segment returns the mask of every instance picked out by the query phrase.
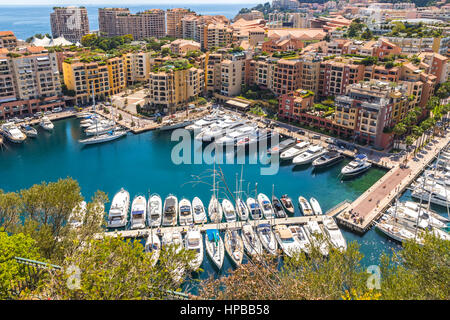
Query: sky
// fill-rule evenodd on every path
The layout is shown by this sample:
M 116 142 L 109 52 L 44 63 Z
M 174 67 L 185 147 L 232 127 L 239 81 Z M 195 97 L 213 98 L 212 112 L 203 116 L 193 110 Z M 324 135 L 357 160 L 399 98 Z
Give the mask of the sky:
M 0 0 L 0 6 L 35 5 L 59 5 L 64 6 L 71 5 L 79 5 L 92 6 L 106 4 L 115 5 L 124 5 L 124 0 Z M 269 1 L 270 0 L 171 0 L 169 4 L 185 4 L 183 5 L 192 4 L 206 4 L 210 5 L 214 3 L 221 4 L 235 4 L 244 3 L 248 4 L 253 3 L 257 4 L 262 3 Z M 161 4 L 165 3 L 165 0 L 133 0 L 132 3 L 134 5 L 142 5 Z M 125 2 L 129 5 L 130 5 L 130 2 Z

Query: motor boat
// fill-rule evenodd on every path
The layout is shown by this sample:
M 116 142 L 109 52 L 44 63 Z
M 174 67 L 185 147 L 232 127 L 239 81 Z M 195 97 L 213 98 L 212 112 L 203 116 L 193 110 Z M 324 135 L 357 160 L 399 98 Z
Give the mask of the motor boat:
M 134 197 L 131 207 L 131 211 L 130 228 L 133 229 L 140 229 L 145 228 L 147 204 L 147 202 L 145 197 L 141 195 Z
M 299 207 L 302 212 L 303 215 L 305 216 L 309 216 L 314 215 L 314 212 L 309 202 L 304 197 L 300 196 L 299 196 L 298 200 L 299 204 Z
M 223 241 L 221 238 L 217 229 L 207 229 L 205 236 L 205 245 L 206 251 L 208 255 L 211 259 L 219 271 L 222 267 L 225 253 L 225 249 Z
M 162 250 L 166 250 L 172 253 L 178 254 L 183 248 L 183 239 L 180 231 L 170 231 L 163 234 L 161 244 Z M 168 265 L 164 266 L 169 270 L 172 276 L 174 281 L 177 283 L 181 281 L 185 272 L 185 269 L 182 262 L 177 259 L 168 259 L 164 262 Z
M 161 226 L 162 216 L 162 209 L 163 211 L 162 201 L 161 197 L 157 194 L 152 194 L 148 202 L 147 207 L 148 205 L 147 212 L 148 226 L 151 227 L 159 227 Z
M 295 209 L 291 198 L 287 195 L 286 194 L 281 196 L 280 201 L 286 213 L 292 215 L 295 213 Z
M 287 139 L 282 141 L 278 144 L 268 149 L 267 152 L 269 154 L 279 154 L 296 144 L 296 140 L 291 138 L 289 138 Z
M 246 202 L 247 206 L 249 209 L 251 218 L 254 220 L 259 220 L 263 217 L 261 209 L 259 205 L 255 200 L 254 198 L 249 197 Z
M 289 228 L 294 237 L 297 239 L 301 250 L 307 254 L 310 252 L 311 246 L 310 242 L 303 227 L 299 225 L 289 225 Z
M 213 195 L 210 200 L 208 207 L 208 214 L 211 222 L 215 223 L 219 223 L 222 221 L 223 215 L 223 210 L 217 198 Z
M 276 218 L 285 218 L 287 217 L 286 213 L 283 208 L 282 204 L 278 198 L 274 195 L 272 197 L 272 206 L 274 210 Z
M 342 233 L 336 223 L 333 217 L 325 216 L 323 220 L 323 229 L 325 234 L 333 246 L 341 251 L 346 251 L 347 247 L 346 241 Z
M 355 159 L 349 163 L 343 168 L 342 167 L 341 174 L 344 176 L 354 176 L 366 171 L 370 168 L 372 164 L 367 160 L 367 156 L 362 154 L 357 154 L 359 155 L 356 155 Z
M 290 229 L 285 225 L 276 225 L 274 228 L 274 232 L 276 240 L 277 240 L 279 245 L 282 250 L 288 257 L 292 257 L 295 253 L 299 253 L 302 249 L 300 244 L 298 240 L 292 233 Z
M 254 126 L 248 125 L 244 125 L 239 128 L 238 128 L 216 140 L 215 139 L 215 144 L 219 146 L 235 146 L 238 141 L 243 137 L 250 135 L 256 132 L 257 128 Z
M 319 225 L 316 221 L 308 221 L 304 227 L 304 229 L 307 235 L 312 246 L 313 246 L 317 247 L 322 254 L 322 255 L 327 256 L 329 251 L 328 247 L 328 243 L 324 234 Z
M 242 263 L 244 252 L 244 246 L 242 238 L 239 233 L 236 229 L 230 230 L 232 229 L 226 229 L 224 237 L 224 242 L 225 250 L 231 260 L 236 267 L 239 267 Z
M 256 232 L 258 235 L 264 248 L 272 255 L 276 255 L 277 251 L 277 242 L 271 228 L 270 224 L 266 223 L 260 223 L 256 228 Z
M 195 257 L 189 264 L 191 269 L 195 271 L 196 270 L 200 267 L 203 261 L 203 243 L 202 236 L 199 230 L 195 228 L 187 231 L 184 242 L 185 244 L 185 249 L 187 250 L 191 250 L 195 252 Z
M 165 199 L 164 203 L 162 221 L 162 226 L 166 227 L 167 226 L 176 226 L 177 224 L 178 208 L 178 199 L 174 195 L 170 195 Z
M 231 201 L 227 199 L 224 199 L 222 202 L 222 207 L 226 222 L 232 222 L 236 221 L 236 211 Z
M 1 125 L 1 132 L 6 139 L 7 139 L 11 142 L 16 143 L 21 143 L 26 140 L 27 136 L 13 123 L 12 122 L 8 122 Z
M 84 218 L 86 214 L 87 210 L 87 205 L 86 201 L 82 201 L 74 207 L 70 215 L 68 220 L 68 224 L 73 228 L 78 228 L 82 226 L 83 224 Z
M 235 145 L 237 147 L 243 147 L 256 144 L 265 141 L 269 140 L 272 135 L 272 132 L 270 131 L 257 129 L 257 131 L 253 133 L 243 137 L 238 140 Z
M 50 121 L 48 117 L 44 116 L 41 120 L 39 124 L 44 130 L 48 131 L 52 131 L 54 128 L 54 124 Z
M 188 120 L 182 121 L 177 122 L 171 119 L 168 120 L 162 123 L 162 126 L 160 127 L 159 128 L 160 131 L 167 131 L 185 127 L 192 124 L 193 122 L 192 120 Z
M 315 198 L 311 197 L 309 201 L 315 215 L 322 215 L 323 213 L 321 207 L 319 203 Z
M 316 145 L 312 145 L 305 151 L 293 158 L 292 162 L 296 165 L 302 165 L 311 163 L 316 159 L 324 154 L 326 151 L 322 146 Z
M 275 218 L 275 214 L 273 208 L 269 199 L 265 194 L 261 193 L 259 193 L 257 197 L 257 198 L 259 205 L 262 210 L 265 219 L 271 219 Z
M 411 194 L 412 197 L 420 200 L 426 199 L 426 201 L 447 208 L 450 204 L 450 192 L 444 188 L 440 188 L 437 184 L 433 188 L 426 188 L 416 187 Z
M 242 238 L 244 246 L 244 248 L 248 255 L 252 257 L 262 255 L 263 251 L 263 247 L 261 241 L 251 225 L 247 223 L 243 225 L 242 230 Z
M 107 226 L 111 228 L 125 227 L 128 221 L 128 213 L 130 202 L 130 196 L 128 192 L 122 188 L 113 198 L 110 209 L 109 214 Z
M 294 158 L 298 155 L 302 153 L 310 144 L 308 141 L 302 141 L 284 151 L 280 154 L 280 159 L 283 160 L 290 160 Z
M 159 259 L 161 250 L 161 243 L 159 238 L 157 234 L 155 233 L 150 233 L 148 237 L 144 248 L 145 252 L 150 253 L 151 255 L 151 266 L 157 265 L 156 264 Z
M 202 201 L 197 197 L 195 197 L 192 202 L 193 212 L 193 216 L 194 222 L 195 224 L 206 223 L 207 221 L 207 217 L 205 209 Z
M 185 199 L 180 200 L 179 203 L 179 212 L 178 210 L 179 216 L 179 224 L 180 226 L 184 226 L 193 224 L 193 218 L 192 207 L 191 202 L 187 199 L 183 198 Z
M 328 151 L 313 161 L 312 164 L 315 168 L 321 168 L 331 166 L 335 164 L 336 164 L 344 159 L 344 157 L 340 152 L 336 151 Z
M 236 199 L 236 204 L 235 208 L 240 220 L 243 221 L 247 221 L 249 217 L 249 210 L 247 206 L 243 200 L 240 197 Z
M 30 138 L 34 138 L 37 137 L 38 133 L 38 131 L 34 128 L 29 125 L 23 124 L 22 123 L 21 128 L 22 132 L 28 137 Z
M 87 128 L 85 131 L 86 136 L 97 135 L 101 135 L 109 132 L 115 130 L 116 125 L 115 125 L 114 121 L 105 120 L 101 120 L 100 124 L 97 124 Z

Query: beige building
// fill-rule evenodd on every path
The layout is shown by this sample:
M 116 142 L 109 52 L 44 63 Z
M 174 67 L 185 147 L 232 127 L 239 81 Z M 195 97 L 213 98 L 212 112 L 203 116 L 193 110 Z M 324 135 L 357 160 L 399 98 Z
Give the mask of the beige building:
M 148 82 L 149 78 L 151 63 L 150 65 L 151 57 L 151 52 L 131 52 L 133 53 L 128 53 L 124 55 L 124 59 L 126 76 L 126 81 L 128 85 L 133 84 L 137 82 Z
M 50 15 L 50 20 L 53 39 L 62 36 L 69 41 L 74 43 L 79 42 L 84 35 L 89 34 L 89 23 L 87 9 L 83 7 L 69 7 L 55 7 L 53 12 Z
M 5 48 L 10 50 L 15 48 L 17 45 L 17 39 L 12 31 L 0 31 L 0 48 Z
M 185 55 L 190 51 L 201 51 L 201 44 L 192 40 L 180 39 L 176 40 L 161 47 L 163 48 L 167 48 L 174 54 Z
M 195 16 L 196 14 L 197 13 L 191 11 L 188 9 L 179 8 L 176 8 L 172 9 L 168 9 L 166 13 L 167 25 L 167 36 L 177 38 L 183 38 L 182 20 L 184 17 L 189 16 Z

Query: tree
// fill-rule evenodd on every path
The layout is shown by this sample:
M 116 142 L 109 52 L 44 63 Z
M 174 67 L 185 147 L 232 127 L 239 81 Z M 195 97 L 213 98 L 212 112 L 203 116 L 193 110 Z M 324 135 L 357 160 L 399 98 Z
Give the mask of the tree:
M 406 128 L 405 124 L 400 122 L 395 125 L 393 129 L 393 132 L 395 135 L 396 140 L 402 136 L 407 132 L 407 128 Z
M 11 227 L 19 222 L 19 217 L 23 209 L 23 203 L 20 197 L 17 193 L 9 192 L 11 193 L 4 193 L 3 190 L 0 190 L 0 226 L 7 230 Z

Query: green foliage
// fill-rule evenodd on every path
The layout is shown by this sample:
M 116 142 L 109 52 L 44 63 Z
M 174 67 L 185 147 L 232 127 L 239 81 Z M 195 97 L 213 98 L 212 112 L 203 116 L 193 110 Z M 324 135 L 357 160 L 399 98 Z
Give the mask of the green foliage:
M 89 47 L 92 49 L 100 49 L 104 51 L 112 51 L 132 42 L 133 40 L 133 36 L 129 34 L 129 35 L 118 36 L 112 37 L 100 37 L 95 34 L 88 34 L 83 36 L 81 40 L 81 44 L 85 47 Z
M 450 95 L 450 82 L 448 81 L 445 82 L 439 85 L 439 87 L 436 92 L 436 96 L 440 98 L 441 99 L 445 99 L 449 97 Z
M 3 300 L 12 298 L 10 291 L 13 287 L 17 285 L 26 278 L 27 274 L 26 270 L 14 260 L 14 257 L 20 257 L 29 259 L 42 261 L 36 246 L 36 241 L 30 237 L 21 233 L 9 235 L 0 228 L 0 299 Z

